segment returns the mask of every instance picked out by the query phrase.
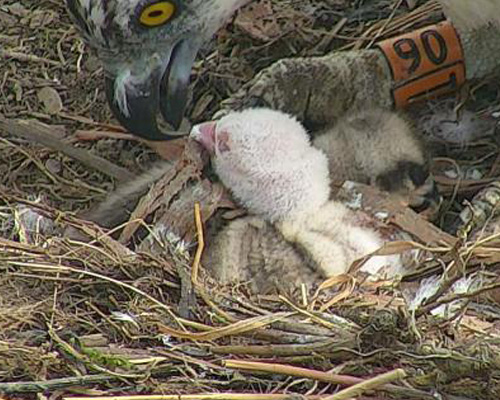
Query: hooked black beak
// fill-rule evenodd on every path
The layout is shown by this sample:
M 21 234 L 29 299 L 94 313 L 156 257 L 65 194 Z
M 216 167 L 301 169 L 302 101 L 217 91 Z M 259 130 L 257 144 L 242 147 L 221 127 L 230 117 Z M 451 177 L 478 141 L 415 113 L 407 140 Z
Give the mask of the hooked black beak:
M 137 71 L 143 76 L 141 80 L 135 79 L 133 87 L 126 87 L 122 88 L 124 99 L 116 99 L 120 92 L 116 90 L 117 77 L 106 77 L 105 84 L 106 94 L 111 110 L 120 123 L 133 134 L 147 140 L 162 141 L 176 139 L 181 136 L 163 131 L 158 125 L 159 115 L 177 131 L 182 121 L 188 97 L 188 87 L 191 70 L 199 47 L 198 43 L 187 40 L 183 40 L 172 49 L 171 56 L 166 59 L 167 67 L 153 69 L 144 76 L 144 71 Z

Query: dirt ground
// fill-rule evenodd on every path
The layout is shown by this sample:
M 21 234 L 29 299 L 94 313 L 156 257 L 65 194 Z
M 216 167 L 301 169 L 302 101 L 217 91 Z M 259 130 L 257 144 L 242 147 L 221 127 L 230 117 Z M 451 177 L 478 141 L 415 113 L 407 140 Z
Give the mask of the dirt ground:
M 63 0 L 1 0 L 0 5 L 0 118 L 14 125 L 0 124 L 0 391 L 8 398 L 59 398 L 67 396 L 114 396 L 158 394 L 177 396 L 196 393 L 198 399 L 246 399 L 261 393 L 264 399 L 321 398 L 389 371 L 391 384 L 365 393 L 363 399 L 432 399 L 437 392 L 449 399 L 498 399 L 500 395 L 498 260 L 495 242 L 488 249 L 460 241 L 450 248 L 438 249 L 432 264 L 423 268 L 420 278 L 435 268 L 444 268 L 446 279 L 438 293 L 414 314 L 405 306 L 404 286 L 352 288 L 349 284 L 340 285 L 334 300 L 322 298 L 311 308 L 282 297 L 254 297 L 243 288 L 211 290 L 211 279 L 189 280 L 196 246 L 174 241 L 161 257 L 134 253 L 118 241 L 99 241 L 88 246 L 45 234 L 44 219 L 37 219 L 37 235 L 30 235 L 19 216 L 30 206 L 57 224 L 81 224 L 73 214 L 94 205 L 116 186 L 120 174 L 143 172 L 158 156 L 147 146 L 134 141 L 113 138 L 89 139 L 96 131 L 114 134 L 119 131 L 104 98 L 102 68 L 80 39 L 69 20 Z M 443 19 L 441 14 L 424 7 L 432 1 L 360 0 L 260 0 L 247 7 L 205 47 L 193 70 L 191 100 L 186 119 L 192 124 L 210 118 L 222 102 L 265 67 L 282 58 L 319 55 L 366 45 L 363 34 L 375 24 L 424 8 L 419 16 L 400 30 L 411 30 Z M 491 129 L 491 134 L 452 143 L 427 131 L 427 138 L 433 150 L 435 175 L 445 202 L 435 224 L 446 231 L 469 200 L 500 176 L 495 114 L 500 111 L 499 87 L 493 79 L 473 83 L 465 105 L 470 114 L 487 121 L 473 129 Z M 27 120 L 29 127 L 43 128 L 61 142 L 120 167 L 115 174 L 13 133 Z M 483 272 L 481 288 L 462 297 L 445 293 L 466 272 Z M 411 110 L 416 121 L 427 127 L 425 116 L 445 103 L 457 107 L 465 97 L 462 93 Z M 460 299 L 464 300 L 446 318 L 436 319 L 431 311 L 436 306 Z M 408 378 L 401 384 L 402 369 Z

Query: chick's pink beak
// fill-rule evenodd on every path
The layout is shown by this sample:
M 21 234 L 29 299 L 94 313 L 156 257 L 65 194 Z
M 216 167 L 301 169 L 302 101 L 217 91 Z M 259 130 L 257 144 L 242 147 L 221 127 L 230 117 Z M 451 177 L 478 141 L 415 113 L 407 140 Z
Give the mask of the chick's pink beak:
M 216 123 L 214 120 L 209 122 L 202 123 L 193 126 L 190 133 L 190 137 L 199 143 L 211 154 L 213 154 L 215 150 L 215 141 Z

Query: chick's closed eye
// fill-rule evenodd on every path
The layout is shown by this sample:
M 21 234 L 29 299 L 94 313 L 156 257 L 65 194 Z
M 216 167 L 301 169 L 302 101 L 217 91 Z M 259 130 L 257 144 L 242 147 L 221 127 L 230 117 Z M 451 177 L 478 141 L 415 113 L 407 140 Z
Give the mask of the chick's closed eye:
M 216 131 L 215 140 L 215 146 L 217 150 L 217 153 L 222 154 L 227 152 L 230 151 L 230 136 L 228 132 L 224 130 L 220 130 L 222 131 Z

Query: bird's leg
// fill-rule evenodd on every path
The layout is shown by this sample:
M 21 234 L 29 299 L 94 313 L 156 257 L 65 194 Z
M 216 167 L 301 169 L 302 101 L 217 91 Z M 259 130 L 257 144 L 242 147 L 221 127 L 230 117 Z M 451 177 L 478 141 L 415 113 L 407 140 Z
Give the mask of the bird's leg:
M 231 97 L 222 102 L 217 118 L 230 111 L 249 107 L 264 106 L 283 111 L 296 116 L 310 128 L 318 128 L 333 122 L 350 108 L 362 108 L 376 105 L 388 108 L 392 107 L 390 71 L 382 54 L 377 49 L 334 53 L 321 57 L 286 59 L 280 60 L 261 72 L 251 81 Z

